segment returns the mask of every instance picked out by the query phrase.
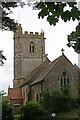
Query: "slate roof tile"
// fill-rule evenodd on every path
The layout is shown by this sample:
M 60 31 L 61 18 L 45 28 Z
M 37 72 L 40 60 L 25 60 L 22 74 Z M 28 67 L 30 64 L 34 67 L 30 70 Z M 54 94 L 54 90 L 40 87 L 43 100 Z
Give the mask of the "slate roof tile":
M 30 82 L 35 80 L 38 76 L 41 71 L 50 63 L 51 63 L 49 59 L 47 58 L 43 63 L 39 65 L 34 69 L 33 69 L 29 75 L 26 77 L 25 75 L 25 80 L 21 86 L 20 87 L 24 86 L 25 84 L 30 83 Z

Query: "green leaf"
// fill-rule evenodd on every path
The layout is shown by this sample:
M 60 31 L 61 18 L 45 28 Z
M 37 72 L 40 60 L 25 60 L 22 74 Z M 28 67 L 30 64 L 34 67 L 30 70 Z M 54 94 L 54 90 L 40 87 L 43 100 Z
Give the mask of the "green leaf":
M 65 21 L 63 22 L 67 22 L 68 19 L 70 22 L 71 16 L 71 15 L 70 11 L 66 10 L 66 11 L 62 13 L 61 18 Z
M 49 22 L 51 26 L 53 23 L 54 27 L 58 21 L 58 20 L 59 19 L 55 18 L 54 14 L 53 16 L 48 16 L 47 19 Z
M 75 8 L 71 9 L 71 14 L 73 22 L 75 19 L 79 19 L 80 11 L 78 11 L 78 8 L 74 7 Z
M 67 4 L 71 7 L 73 7 L 78 3 L 74 2 L 67 2 Z

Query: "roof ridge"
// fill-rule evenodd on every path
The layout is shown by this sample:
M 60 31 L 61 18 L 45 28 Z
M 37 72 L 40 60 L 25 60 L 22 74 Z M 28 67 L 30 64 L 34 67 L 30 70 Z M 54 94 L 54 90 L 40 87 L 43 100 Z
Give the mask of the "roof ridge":
M 80 68 L 75 64 L 74 63 L 74 67 L 80 72 Z
M 27 84 L 25 83 L 30 82 L 29 81 L 37 72 L 39 72 L 39 71 L 41 68 L 42 66 L 42 68 L 46 65 L 44 64 L 48 62 L 47 61 L 51 62 L 48 58 L 47 59 L 35 68 L 34 68 L 27 77 L 28 81 L 27 82 L 26 81 L 21 85 L 19 86 L 23 86 L 23 84 Z M 29 75 L 31 74 L 32 72 L 32 75 Z
M 53 62 L 47 65 L 51 65 L 54 61 L 58 60 L 57 63 L 54 64 L 55 66 L 59 61 L 62 56 L 60 56 L 54 60 Z M 53 64 L 45 75 L 44 77 L 50 72 L 51 69 L 53 68 Z M 36 83 L 42 81 L 42 79 L 40 81 L 37 81 L 32 83 Z M 38 78 L 40 78 L 38 77 Z M 59 59 L 59 60 L 58 59 Z

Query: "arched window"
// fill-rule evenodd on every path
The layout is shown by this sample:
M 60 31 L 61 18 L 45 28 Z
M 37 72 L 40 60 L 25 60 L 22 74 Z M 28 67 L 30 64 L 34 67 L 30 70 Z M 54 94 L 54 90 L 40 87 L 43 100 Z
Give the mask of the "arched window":
M 69 73 L 65 70 L 64 69 L 61 73 L 60 79 L 60 83 L 61 93 L 62 91 L 63 86 L 67 85 L 68 84 L 69 86 L 70 82 L 70 78 L 71 80 Z
M 34 43 L 32 41 L 30 44 L 30 53 L 34 53 Z

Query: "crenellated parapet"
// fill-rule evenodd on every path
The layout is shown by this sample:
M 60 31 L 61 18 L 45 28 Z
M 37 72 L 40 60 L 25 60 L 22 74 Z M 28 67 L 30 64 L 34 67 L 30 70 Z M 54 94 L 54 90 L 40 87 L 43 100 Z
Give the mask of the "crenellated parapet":
M 16 23 L 18 24 L 16 25 L 17 29 L 15 33 L 14 31 L 14 38 L 19 37 L 27 37 L 31 38 L 29 37 L 37 38 L 35 37 L 40 38 L 44 38 L 44 32 L 38 33 L 40 32 L 34 32 L 36 33 L 25 31 L 23 35 L 23 33 L 22 29 L 21 24 Z
M 36 32 L 35 33 L 26 31 L 25 32 L 22 36 L 25 37 L 30 37 L 37 38 L 35 37 L 40 38 L 44 38 L 44 31 L 43 33 L 41 32 L 42 33 Z

